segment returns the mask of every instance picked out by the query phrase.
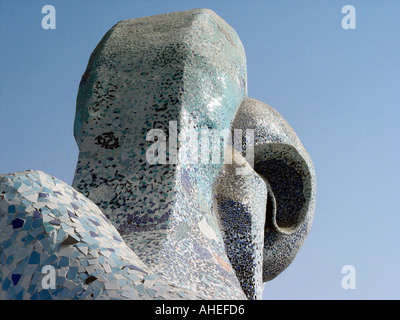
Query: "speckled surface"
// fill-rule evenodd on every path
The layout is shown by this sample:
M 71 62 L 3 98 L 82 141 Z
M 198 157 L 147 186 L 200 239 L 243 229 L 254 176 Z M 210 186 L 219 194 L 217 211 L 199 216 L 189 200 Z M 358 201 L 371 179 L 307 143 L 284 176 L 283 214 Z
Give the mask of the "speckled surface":
M 293 129 L 276 110 L 266 104 L 251 98 L 244 99 L 232 125 L 232 130 L 254 128 L 254 139 L 250 146 L 254 156 L 254 169 L 266 182 L 268 193 L 264 232 L 263 273 L 264 281 L 272 280 L 292 262 L 305 240 L 311 228 L 315 207 L 316 183 L 315 173 L 312 161 Z M 247 148 L 245 139 L 241 146 L 244 153 Z
M 184 12 L 125 21 L 120 22 L 106 35 L 92 55 L 79 90 L 75 128 L 75 134 L 80 150 L 79 158 L 73 186 L 96 203 L 115 226 L 127 243 L 149 267 L 154 268 L 161 277 L 178 286 L 204 293 L 208 297 L 223 298 L 244 297 L 225 251 L 224 243 L 218 228 L 218 222 L 212 211 L 212 185 L 222 166 L 222 161 L 216 164 L 193 164 L 190 158 L 194 143 L 190 140 L 193 130 L 207 129 L 226 130 L 229 135 L 230 124 L 246 93 L 246 65 L 243 47 L 235 31 L 213 12 L 208 10 L 193 10 Z M 145 140 L 150 129 L 159 129 L 166 133 L 166 139 L 170 143 L 170 124 L 176 122 L 178 140 L 176 144 L 177 164 L 170 164 L 169 148 L 167 155 L 167 164 L 150 164 L 147 158 L 147 151 L 154 142 Z M 106 135 L 112 136 L 115 147 L 96 143 Z
M 125 243 L 116 230 L 94 203 L 65 183 L 43 172 L 37 171 L 26 171 L 0 176 L 0 299 L 62 300 L 71 299 L 201 299 L 195 293 L 171 285 L 163 281 L 149 269 Z M 42 268 L 49 265 L 55 268 L 54 288 L 46 288 L 48 272 Z
M 214 12 L 203 8 L 119 22 L 106 34 L 92 54 L 79 86 L 74 131 L 79 150 L 79 157 L 72 187 L 42 172 L 30 171 L 1 176 L 0 223 L 0 298 L 47 299 L 262 299 L 263 282 L 274 278 L 292 262 L 310 230 L 315 207 L 315 174 L 311 160 L 292 128 L 274 109 L 259 101 L 247 97 L 246 57 L 237 33 Z M 47 291 L 40 287 L 41 267 L 49 263 L 59 272 L 56 289 Z M 226 161 L 231 153 L 235 155 L 232 162 Z

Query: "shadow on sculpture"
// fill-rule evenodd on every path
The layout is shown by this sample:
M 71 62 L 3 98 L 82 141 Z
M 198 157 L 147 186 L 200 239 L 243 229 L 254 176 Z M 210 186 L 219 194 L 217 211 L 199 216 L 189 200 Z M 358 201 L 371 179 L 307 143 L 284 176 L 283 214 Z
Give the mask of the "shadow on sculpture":
M 0 176 L 0 299 L 262 299 L 263 283 L 273 279 L 292 262 L 310 230 L 315 207 L 315 174 L 311 160 L 292 128 L 273 108 L 247 96 L 246 60 L 243 47 L 235 31 L 211 10 L 196 9 L 119 22 L 105 35 L 92 54 L 79 86 L 74 131 L 79 150 L 79 157 L 72 187 L 40 171 L 25 171 Z

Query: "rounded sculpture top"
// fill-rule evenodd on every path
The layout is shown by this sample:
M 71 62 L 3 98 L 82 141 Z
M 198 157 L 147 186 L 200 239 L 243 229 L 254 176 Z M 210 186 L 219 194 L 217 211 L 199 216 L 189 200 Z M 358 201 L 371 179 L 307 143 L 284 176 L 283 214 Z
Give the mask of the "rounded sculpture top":
M 177 12 L 120 21 L 109 30 L 99 43 L 91 55 L 85 72 L 82 77 L 78 93 L 76 115 L 74 125 L 74 136 L 79 147 L 87 127 L 86 123 L 90 115 L 101 116 L 103 112 L 109 111 L 106 96 L 102 104 L 97 101 L 96 93 L 100 92 L 105 96 L 106 91 L 102 92 L 96 84 L 100 77 L 108 77 L 111 83 L 124 84 L 118 89 L 142 90 L 142 94 L 146 93 L 143 86 L 162 88 L 168 84 L 169 90 L 182 98 L 178 104 L 184 104 L 192 108 L 188 112 L 197 112 L 211 102 L 214 108 L 218 106 L 225 109 L 226 116 L 221 119 L 219 115 L 216 120 L 227 127 L 238 107 L 235 97 L 243 98 L 247 93 L 247 72 L 245 52 L 242 44 L 235 30 L 214 12 L 208 9 L 195 9 L 187 11 Z M 225 103 L 212 96 L 204 101 L 193 101 L 191 93 L 195 90 L 206 92 L 213 92 L 233 98 Z M 127 104 L 132 103 L 137 109 L 138 103 L 133 103 L 135 96 L 124 93 Z M 156 83 L 167 75 L 170 83 Z M 153 93 L 147 90 L 148 97 Z M 117 90 L 117 95 L 123 93 Z

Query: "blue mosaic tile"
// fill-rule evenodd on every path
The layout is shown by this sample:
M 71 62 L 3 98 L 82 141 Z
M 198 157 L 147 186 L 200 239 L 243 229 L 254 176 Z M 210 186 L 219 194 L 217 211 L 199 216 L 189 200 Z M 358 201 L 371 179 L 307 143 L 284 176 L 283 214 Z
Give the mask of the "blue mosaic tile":
M 24 223 L 24 220 L 17 218 L 18 219 L 14 219 L 12 222 L 13 229 L 17 229 L 22 227 Z M 15 213 L 15 212 L 16 211 L 12 212 Z
M 40 262 L 40 254 L 37 252 L 33 251 L 30 256 L 28 263 L 29 264 L 39 264 Z
M 16 284 L 17 285 L 21 277 L 21 274 L 12 274 L 11 277 L 12 281 L 15 287 Z

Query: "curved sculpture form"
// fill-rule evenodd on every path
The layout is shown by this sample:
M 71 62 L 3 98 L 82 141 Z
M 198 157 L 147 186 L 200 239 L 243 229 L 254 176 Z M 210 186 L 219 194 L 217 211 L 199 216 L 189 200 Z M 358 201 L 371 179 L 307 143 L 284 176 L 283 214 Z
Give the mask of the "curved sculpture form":
M 0 175 L 0 272 L 0 299 L 30 299 L 34 300 L 69 299 L 201 299 L 195 293 L 174 286 L 163 281 L 149 269 L 125 243 L 113 226 L 94 203 L 65 183 L 41 171 L 25 171 L 6 175 Z
M 74 132 L 80 151 L 73 187 L 95 202 L 115 226 L 127 243 L 145 264 L 156 271 L 165 280 L 178 286 L 205 293 L 208 297 L 233 298 L 244 298 L 243 293 L 225 251 L 223 239 L 218 229 L 218 220 L 212 209 L 212 186 L 222 166 L 222 160 L 217 163 L 198 163 L 191 151 L 197 148 L 196 139 L 192 139 L 197 129 L 217 130 L 225 136 L 229 135 L 230 125 L 246 93 L 246 66 L 244 49 L 235 31 L 213 12 L 208 10 L 187 11 L 123 21 L 114 26 L 103 38 L 91 56 L 79 89 Z M 167 145 L 165 159 L 161 145 L 158 158 L 149 154 L 156 141 Z
M 274 109 L 247 96 L 246 63 L 244 49 L 236 32 L 214 12 L 204 8 L 118 22 L 105 36 L 92 53 L 79 87 L 74 132 L 79 149 L 79 157 L 72 188 L 41 172 L 24 172 L 1 176 L 0 222 L 2 227 L 0 235 L 0 297 L 31 299 L 49 298 L 106 299 L 112 298 L 131 299 L 157 298 L 162 299 L 261 299 L 264 282 L 274 278 L 292 262 L 311 228 L 315 201 L 315 174 L 311 160 L 292 128 Z M 59 273 L 54 290 L 43 289 L 41 268 L 50 263 Z M 33 276 L 24 278 L 21 271 L 27 268 Z
M 251 152 L 254 168 L 250 167 L 246 159 L 232 164 L 225 164 L 214 191 L 217 201 L 228 255 L 234 267 L 247 297 L 257 298 L 262 296 L 262 283 L 273 279 L 292 262 L 305 240 L 311 228 L 315 206 L 315 173 L 311 159 L 293 130 L 277 111 L 262 102 L 249 98 L 245 98 L 232 124 L 232 136 L 235 130 L 244 131 L 254 127 L 251 141 L 245 140 L 233 145 L 236 159 L 240 159 L 240 152 Z M 248 174 L 244 176 L 238 175 L 236 171 L 239 166 L 247 166 Z M 240 259 L 240 263 L 233 263 Z
M 254 128 L 254 170 L 268 182 L 268 200 L 266 212 L 264 246 L 263 277 L 264 281 L 272 280 L 292 262 L 310 230 L 314 214 L 315 204 L 316 184 L 314 168 L 310 157 L 292 128 L 274 108 L 254 99 L 246 98 L 235 117 L 232 127 L 238 129 Z M 242 148 L 246 151 L 246 144 L 243 142 Z

